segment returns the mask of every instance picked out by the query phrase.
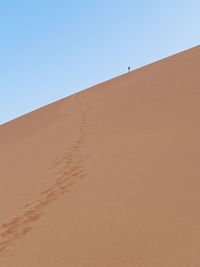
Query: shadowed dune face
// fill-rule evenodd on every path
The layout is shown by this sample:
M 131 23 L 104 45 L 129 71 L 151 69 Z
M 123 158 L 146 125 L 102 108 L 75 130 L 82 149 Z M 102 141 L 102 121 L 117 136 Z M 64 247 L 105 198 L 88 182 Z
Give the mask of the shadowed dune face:
M 0 266 L 12 267 L 35 266 L 41 267 L 86 266 L 102 266 L 107 267 L 116 266 L 200 266 L 200 173 L 199 169 L 200 149 L 200 128 L 199 124 L 200 104 L 200 46 L 189 50 L 119 77 L 57 102 L 0 126 Z

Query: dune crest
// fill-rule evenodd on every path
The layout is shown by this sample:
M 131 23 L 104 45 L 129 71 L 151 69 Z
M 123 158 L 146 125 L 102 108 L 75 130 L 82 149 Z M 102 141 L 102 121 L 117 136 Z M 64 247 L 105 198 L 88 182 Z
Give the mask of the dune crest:
M 199 119 L 200 109 L 200 46 L 191 49 L 113 79 L 32 112 L 12 121 L 0 126 L 0 211 L 0 266 L 13 267 L 30 266 L 28 267 L 99 266 L 109 267 L 126 266 L 200 266 L 200 241 L 199 237 L 200 215 L 200 174 L 199 169 L 200 147 L 199 139 L 200 133 Z

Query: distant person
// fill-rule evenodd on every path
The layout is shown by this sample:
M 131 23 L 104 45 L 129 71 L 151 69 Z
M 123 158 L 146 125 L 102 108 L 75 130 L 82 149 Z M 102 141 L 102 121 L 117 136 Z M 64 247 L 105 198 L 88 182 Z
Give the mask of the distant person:
M 130 72 L 130 66 L 128 66 L 128 72 Z

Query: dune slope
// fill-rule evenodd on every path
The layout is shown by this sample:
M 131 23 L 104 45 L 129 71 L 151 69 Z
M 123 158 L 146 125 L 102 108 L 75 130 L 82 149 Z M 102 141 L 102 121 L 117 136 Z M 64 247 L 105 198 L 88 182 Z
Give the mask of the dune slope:
M 22 117 L 0 126 L 0 267 L 79 267 L 178 266 L 200 266 L 200 137 L 200 74 L 200 46 L 191 49 L 116 78 L 30 113 Z

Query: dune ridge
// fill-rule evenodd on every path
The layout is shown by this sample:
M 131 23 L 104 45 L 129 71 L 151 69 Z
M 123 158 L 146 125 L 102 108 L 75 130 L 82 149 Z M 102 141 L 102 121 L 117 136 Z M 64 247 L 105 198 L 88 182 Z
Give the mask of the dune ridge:
M 199 168 L 200 146 L 199 138 L 200 132 L 199 119 L 200 79 L 199 75 L 200 59 L 200 46 L 191 49 L 123 75 L 51 104 L 0 126 L 0 246 L 0 266 L 12 267 L 35 266 L 41 267 L 86 266 L 90 267 L 97 266 L 199 266 L 200 260 L 199 252 L 200 246 L 199 232 L 200 218 L 200 191 Z

